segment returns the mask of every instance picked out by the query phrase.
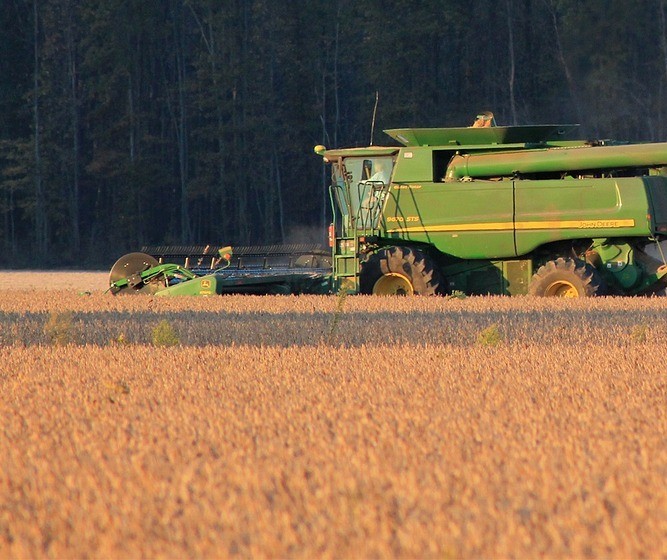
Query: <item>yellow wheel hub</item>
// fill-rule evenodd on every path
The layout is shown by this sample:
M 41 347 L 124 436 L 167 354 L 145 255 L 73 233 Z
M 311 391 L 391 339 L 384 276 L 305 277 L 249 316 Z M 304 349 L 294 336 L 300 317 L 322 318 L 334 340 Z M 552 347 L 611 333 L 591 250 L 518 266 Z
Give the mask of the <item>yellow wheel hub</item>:
M 414 290 L 413 285 L 407 277 L 401 274 L 392 272 L 385 274 L 377 280 L 373 288 L 373 295 L 414 295 Z
M 559 280 L 552 283 L 546 288 L 545 292 L 545 296 L 552 297 L 558 297 L 573 298 L 580 297 L 578 289 L 571 283 L 567 281 L 563 280 Z

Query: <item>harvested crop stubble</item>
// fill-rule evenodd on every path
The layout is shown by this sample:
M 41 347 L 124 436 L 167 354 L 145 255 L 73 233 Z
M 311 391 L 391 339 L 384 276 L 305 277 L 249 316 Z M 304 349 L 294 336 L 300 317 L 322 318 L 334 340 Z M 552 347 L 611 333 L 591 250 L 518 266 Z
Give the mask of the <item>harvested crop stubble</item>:
M 474 297 L 464 300 L 348 297 L 343 303 L 336 297 L 237 297 L 164 299 L 36 292 L 26 299 L 0 291 L 0 418 L 0 557 L 534 557 L 664 557 L 667 553 L 667 376 L 659 358 L 666 341 L 662 333 L 666 307 L 662 299 L 609 299 L 569 301 Z M 48 345 L 44 329 L 50 316 L 69 312 L 75 344 Z M 181 347 L 159 348 L 150 345 L 152 328 L 164 319 L 178 331 Z

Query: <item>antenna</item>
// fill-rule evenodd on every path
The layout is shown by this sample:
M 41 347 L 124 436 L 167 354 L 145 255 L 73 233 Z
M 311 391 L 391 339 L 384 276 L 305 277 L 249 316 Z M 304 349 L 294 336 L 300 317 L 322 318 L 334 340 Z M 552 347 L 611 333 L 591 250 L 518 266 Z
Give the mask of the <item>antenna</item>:
M 376 89 L 375 96 L 375 103 L 374 107 L 371 127 L 370 142 L 370 146 L 373 146 L 373 139 L 375 123 L 378 104 L 379 98 L 379 93 Z

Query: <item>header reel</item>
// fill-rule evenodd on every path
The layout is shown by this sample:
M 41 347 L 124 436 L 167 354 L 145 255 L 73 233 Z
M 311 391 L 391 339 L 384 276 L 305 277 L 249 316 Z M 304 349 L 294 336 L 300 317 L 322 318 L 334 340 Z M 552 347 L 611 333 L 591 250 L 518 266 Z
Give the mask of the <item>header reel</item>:
M 109 281 L 110 285 L 109 290 L 112 294 L 132 295 L 137 294 L 155 294 L 169 287 L 172 281 L 187 281 L 197 277 L 194 273 L 176 264 L 161 264 L 153 257 L 147 254 L 139 252 L 133 252 L 125 255 L 118 259 L 111 269 Z

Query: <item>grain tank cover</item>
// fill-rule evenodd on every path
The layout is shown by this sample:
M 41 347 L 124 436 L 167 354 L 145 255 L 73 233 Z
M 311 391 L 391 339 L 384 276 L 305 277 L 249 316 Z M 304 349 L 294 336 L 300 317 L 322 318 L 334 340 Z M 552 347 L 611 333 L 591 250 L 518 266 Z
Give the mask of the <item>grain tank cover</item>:
M 478 146 L 523 143 L 541 143 L 576 139 L 575 135 L 579 127 L 578 123 L 568 125 L 535 125 L 477 128 L 469 127 L 447 128 L 419 128 L 391 129 L 383 131 L 399 142 L 408 147 L 419 146 Z

